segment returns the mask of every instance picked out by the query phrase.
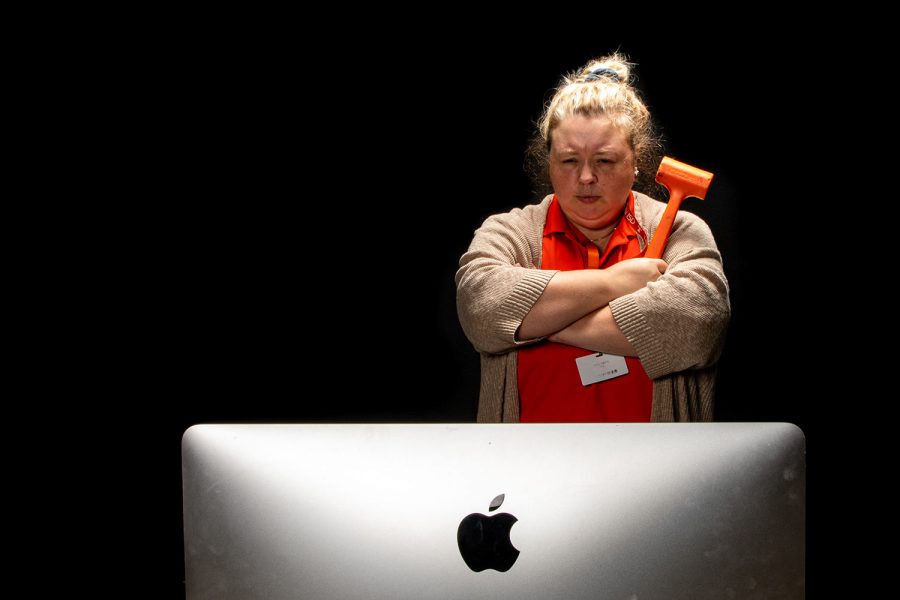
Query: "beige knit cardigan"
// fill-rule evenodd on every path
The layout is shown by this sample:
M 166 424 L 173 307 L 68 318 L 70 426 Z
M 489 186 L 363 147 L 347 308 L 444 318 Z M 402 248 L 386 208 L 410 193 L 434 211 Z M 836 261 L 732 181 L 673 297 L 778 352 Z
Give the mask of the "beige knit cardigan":
M 680 210 L 674 224 L 663 258 L 669 265 L 665 274 L 639 291 L 615 299 L 610 303 L 613 319 L 634 348 L 648 376 L 653 380 L 652 421 L 712 421 L 716 362 L 720 354 L 730 313 L 729 291 L 720 256 L 709 227 L 698 216 Z M 540 270 L 543 229 L 552 196 L 548 196 L 540 203 L 489 217 L 477 231 L 467 252 L 461 258 L 456 276 L 458 316 L 465 333 L 481 357 L 481 383 L 477 421 L 482 422 L 518 422 L 520 413 L 517 383 L 517 348 L 541 339 L 516 340 L 517 330 L 557 270 Z M 651 238 L 666 206 L 635 191 L 635 217 Z

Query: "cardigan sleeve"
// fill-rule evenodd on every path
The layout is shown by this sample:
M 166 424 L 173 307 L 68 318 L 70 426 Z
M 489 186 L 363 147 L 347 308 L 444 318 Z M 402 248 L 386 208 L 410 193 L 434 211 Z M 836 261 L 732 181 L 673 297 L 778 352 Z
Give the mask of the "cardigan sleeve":
M 683 370 L 705 368 L 716 363 L 721 352 L 730 313 L 729 290 L 720 255 L 709 227 L 696 215 L 682 211 L 678 213 L 663 258 L 669 265 L 665 274 L 642 289 L 614 300 L 610 304 L 614 320 L 635 349 L 648 376 L 654 379 Z
M 457 287 L 457 311 L 462 328 L 475 349 L 483 353 L 500 354 L 538 340 L 517 340 L 515 336 L 520 325 L 557 271 L 538 269 L 540 257 L 534 255 L 538 252 L 544 222 L 539 213 L 543 204 L 514 210 L 509 213 L 489 217 L 476 232 L 467 252 L 461 257 L 455 279 Z

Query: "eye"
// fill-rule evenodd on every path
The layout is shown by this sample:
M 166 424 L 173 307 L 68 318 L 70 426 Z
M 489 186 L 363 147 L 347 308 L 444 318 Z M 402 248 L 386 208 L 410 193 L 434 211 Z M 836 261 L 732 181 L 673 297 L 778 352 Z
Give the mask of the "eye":
M 574 164 L 577 162 L 576 159 L 572 158 L 566 158 L 568 159 L 564 159 L 562 162 L 566 164 Z

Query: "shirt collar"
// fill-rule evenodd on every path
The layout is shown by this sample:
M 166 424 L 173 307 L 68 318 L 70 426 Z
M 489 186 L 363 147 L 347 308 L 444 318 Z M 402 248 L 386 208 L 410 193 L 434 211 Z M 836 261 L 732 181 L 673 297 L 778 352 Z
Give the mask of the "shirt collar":
M 556 194 L 554 196 L 549 207 L 543 235 L 558 233 L 570 233 L 571 229 L 569 223 L 562 210 Z
M 566 234 L 583 244 L 588 242 L 586 236 L 569 222 L 561 208 L 560 204 L 555 194 L 549 207 L 544 230 L 544 236 L 561 233 Z M 633 237 L 637 235 L 635 228 L 625 219 L 620 218 L 619 223 L 616 228 L 616 234 L 623 233 L 629 238 Z M 629 196 L 626 202 L 626 209 L 634 213 L 635 202 L 633 192 L 629 192 Z

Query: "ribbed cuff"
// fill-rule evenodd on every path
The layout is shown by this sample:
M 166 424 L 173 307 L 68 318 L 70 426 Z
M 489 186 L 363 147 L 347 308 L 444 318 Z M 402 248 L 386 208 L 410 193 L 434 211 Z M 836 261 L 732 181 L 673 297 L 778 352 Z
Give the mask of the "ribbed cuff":
M 645 317 L 639 309 L 633 297 L 626 295 L 612 301 L 609 305 L 614 319 L 617 325 L 634 348 L 648 377 L 654 379 L 666 374 L 666 354 L 662 343 L 653 333 Z
M 517 341 L 514 336 L 522 322 L 542 294 L 551 279 L 559 271 L 555 270 L 547 270 L 529 269 L 523 278 L 516 285 L 509 296 L 499 307 L 497 313 L 498 319 L 495 325 L 504 337 L 513 340 L 516 344 L 527 343 L 532 340 Z

